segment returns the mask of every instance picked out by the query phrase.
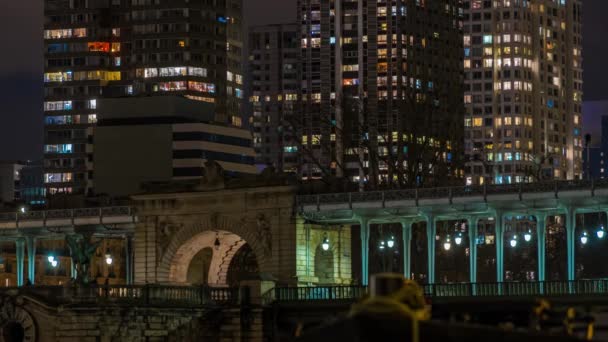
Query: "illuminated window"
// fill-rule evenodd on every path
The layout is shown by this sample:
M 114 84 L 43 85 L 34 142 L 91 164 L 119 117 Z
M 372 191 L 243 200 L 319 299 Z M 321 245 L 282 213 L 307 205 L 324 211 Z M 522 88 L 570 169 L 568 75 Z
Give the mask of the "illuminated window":
M 207 93 L 211 93 L 211 94 L 215 93 L 215 85 L 210 83 L 192 81 L 188 81 L 188 89 L 195 91 Z M 240 93 L 240 89 L 236 88 L 236 91 L 237 89 Z
M 72 181 L 72 173 L 45 173 L 44 176 L 44 182 L 47 183 L 61 183 L 68 182 Z
M 68 154 L 73 152 L 73 148 L 72 144 L 60 144 L 56 145 L 45 145 L 44 148 L 44 152 L 47 153 L 51 153 Z
M 72 108 L 72 101 L 48 101 L 44 102 L 44 110 L 47 111 L 52 111 L 71 110 Z
M 493 36 L 491 35 L 484 35 L 483 38 L 483 43 L 486 44 L 492 44 L 493 40 Z
M 69 72 L 57 72 L 45 73 L 44 76 L 44 82 L 61 82 L 72 81 L 73 77 L 73 76 L 72 72 L 68 71 Z
M 110 50 L 110 43 L 106 42 L 89 42 L 87 43 L 88 49 L 88 51 L 93 52 L 99 52 L 97 51 L 104 52 L 109 52 Z

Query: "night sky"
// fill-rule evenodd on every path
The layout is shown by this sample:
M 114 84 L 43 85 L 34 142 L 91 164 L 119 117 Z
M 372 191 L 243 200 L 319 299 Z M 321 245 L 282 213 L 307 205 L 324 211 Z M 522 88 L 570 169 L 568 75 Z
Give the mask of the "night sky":
M 0 124 L 0 160 L 23 159 L 40 159 L 42 155 L 42 103 L 43 99 L 42 84 L 43 63 L 42 26 L 43 19 L 42 0 L 0 0 L 0 45 L 2 49 L 0 56 L 0 113 L 2 120 Z M 584 0 L 584 63 L 585 101 L 608 100 L 608 87 L 605 82 L 608 78 L 608 68 L 605 64 L 608 60 L 608 22 L 605 18 L 608 8 L 608 0 Z M 269 23 L 288 22 L 295 19 L 295 0 L 244 0 L 247 25 L 257 25 Z M 603 108 L 600 106 L 587 106 L 587 108 Z

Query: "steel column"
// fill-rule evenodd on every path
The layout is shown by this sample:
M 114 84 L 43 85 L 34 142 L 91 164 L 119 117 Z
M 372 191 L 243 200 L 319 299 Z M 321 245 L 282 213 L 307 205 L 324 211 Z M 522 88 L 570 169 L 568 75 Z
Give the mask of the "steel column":
M 403 248 L 403 252 L 404 274 L 405 278 L 410 279 L 411 277 L 411 246 L 412 230 L 414 222 L 407 220 L 405 221 L 401 221 L 402 231 Z
M 26 239 L 28 258 L 28 279 L 31 284 L 35 284 L 35 275 L 36 253 L 36 238 L 31 236 L 27 236 Z
M 502 212 L 497 211 L 495 217 L 495 230 L 496 260 L 497 278 L 497 282 L 503 282 L 504 278 L 504 245 L 503 241 L 504 239 L 504 235 L 503 222 L 504 220 Z
M 542 282 L 546 280 L 546 215 L 545 213 L 535 214 L 537 221 L 537 228 L 536 226 L 537 234 L 537 249 L 538 277 L 538 281 Z
M 370 229 L 370 225 L 369 220 L 365 218 L 361 218 L 359 222 L 360 222 L 361 249 L 361 282 L 363 286 L 367 286 L 369 279 L 369 247 Z
M 473 216 L 467 217 L 467 221 L 469 237 L 469 246 L 470 268 L 470 283 L 476 283 L 477 281 L 477 234 L 478 218 Z
M 16 243 L 16 259 L 17 263 L 16 268 L 17 282 L 17 286 L 24 286 L 24 270 L 25 248 L 25 242 L 23 238 L 18 238 L 15 243 Z
M 567 267 L 568 275 L 567 280 L 571 281 L 575 279 L 575 243 L 576 221 L 576 210 L 569 206 L 566 211 L 566 223 L 567 245 Z
M 431 215 L 426 216 L 427 232 L 427 236 L 428 270 L 428 284 L 435 284 L 435 262 L 436 228 L 436 219 Z

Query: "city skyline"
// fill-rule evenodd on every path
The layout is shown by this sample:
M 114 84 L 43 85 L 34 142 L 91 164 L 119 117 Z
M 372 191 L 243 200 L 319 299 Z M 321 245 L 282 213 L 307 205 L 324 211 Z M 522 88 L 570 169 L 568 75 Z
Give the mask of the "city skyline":
M 42 44 L 42 3 L 33 5 L 26 2 L 2 3 L 0 39 L 4 46 L 12 46 L 11 51 L 1 58 L 3 62 L 0 66 L 0 113 L 4 114 L 5 124 L 0 125 L 0 144 L 11 147 L 0 149 L 0 160 L 21 159 L 40 159 L 42 155 L 42 135 L 43 120 L 42 109 L 43 95 L 42 91 L 43 83 L 41 78 L 43 61 Z M 608 3 L 594 0 L 583 2 L 583 57 L 584 79 L 584 101 L 608 100 L 608 94 L 604 93 L 602 82 L 608 72 L 603 68 L 603 61 L 608 57 L 608 47 L 603 43 L 606 38 L 597 32 L 608 32 L 608 22 L 602 21 L 602 14 L 608 12 Z M 258 0 L 245 2 L 245 19 L 248 26 L 284 22 L 293 22 L 296 16 L 295 0 L 287 1 Z

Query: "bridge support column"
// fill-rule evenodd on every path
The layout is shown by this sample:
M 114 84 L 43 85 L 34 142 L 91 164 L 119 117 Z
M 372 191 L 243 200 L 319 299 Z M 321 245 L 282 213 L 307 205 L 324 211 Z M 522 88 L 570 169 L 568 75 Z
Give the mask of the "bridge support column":
M 478 222 L 479 218 L 472 216 L 467 217 L 467 221 L 469 236 L 469 243 L 470 271 L 469 269 L 470 282 L 473 284 L 477 282 L 477 230 Z
M 36 253 L 36 238 L 31 236 L 27 236 L 26 239 L 28 258 L 28 279 L 31 284 L 35 284 L 35 275 Z
M 567 280 L 571 281 L 575 280 L 575 242 L 576 220 L 576 210 L 570 207 L 566 211 L 566 223 L 567 245 Z
M 361 217 L 360 222 L 361 249 L 361 283 L 364 287 L 368 285 L 369 277 L 369 249 L 370 227 L 371 225 L 368 219 L 362 218 Z
M 403 253 L 404 275 L 406 279 L 411 279 L 411 249 L 412 227 L 414 222 L 410 220 L 401 221 L 402 230 L 403 248 Z
M 496 264 L 497 276 L 496 280 L 500 283 L 504 281 L 504 245 L 503 241 L 504 237 L 503 221 L 504 221 L 503 213 L 497 210 L 495 217 L 495 234 L 496 236 L 495 240 L 496 250 Z
M 436 250 L 435 252 L 436 238 L 436 218 L 431 215 L 426 216 L 427 232 L 427 236 L 428 270 L 428 284 L 435 284 L 435 258 Z
M 125 241 L 125 257 L 126 255 L 125 261 L 126 281 L 127 285 L 132 285 L 133 283 L 133 269 L 132 246 L 132 237 L 131 235 L 127 235 Z
M 23 238 L 18 238 L 16 241 L 16 270 L 17 282 L 17 286 L 24 286 L 24 269 L 25 247 L 25 242 Z
M 537 220 L 537 248 L 538 276 L 537 278 L 539 282 L 544 282 L 546 279 L 546 216 L 548 216 L 544 213 L 540 213 L 535 215 Z

